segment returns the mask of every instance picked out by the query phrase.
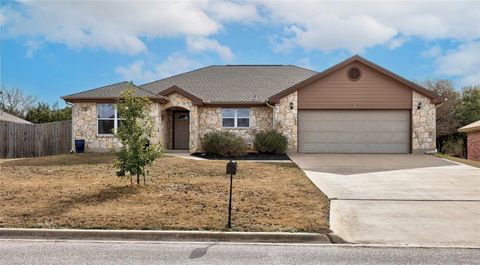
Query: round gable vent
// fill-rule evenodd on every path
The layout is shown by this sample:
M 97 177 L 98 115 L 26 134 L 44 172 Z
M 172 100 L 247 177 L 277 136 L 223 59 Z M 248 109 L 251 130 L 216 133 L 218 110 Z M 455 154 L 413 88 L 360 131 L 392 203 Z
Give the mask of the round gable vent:
M 357 81 L 359 80 L 361 76 L 361 72 L 359 68 L 355 67 L 353 67 L 348 70 L 347 75 L 348 79 L 352 81 Z

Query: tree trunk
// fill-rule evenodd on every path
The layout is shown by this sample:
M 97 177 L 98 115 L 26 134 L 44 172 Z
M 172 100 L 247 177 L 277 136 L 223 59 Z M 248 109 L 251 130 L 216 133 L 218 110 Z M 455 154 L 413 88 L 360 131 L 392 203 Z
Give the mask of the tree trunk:
M 141 174 L 137 173 L 137 185 L 140 185 L 140 175 Z

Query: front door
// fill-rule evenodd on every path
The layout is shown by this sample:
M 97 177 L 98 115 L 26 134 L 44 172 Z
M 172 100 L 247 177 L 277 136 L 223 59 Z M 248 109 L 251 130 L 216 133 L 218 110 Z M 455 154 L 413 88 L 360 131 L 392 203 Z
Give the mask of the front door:
M 175 111 L 177 112 L 173 112 L 173 149 L 180 150 L 189 150 L 189 112 L 179 112 Z

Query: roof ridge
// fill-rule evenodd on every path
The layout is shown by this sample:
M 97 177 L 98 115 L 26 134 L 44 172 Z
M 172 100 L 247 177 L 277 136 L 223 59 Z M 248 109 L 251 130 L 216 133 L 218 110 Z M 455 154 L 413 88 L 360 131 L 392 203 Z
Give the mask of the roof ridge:
M 287 65 L 290 66 L 298 68 L 309 71 L 316 73 L 320 73 L 319 72 L 311 69 L 309 69 L 305 67 L 295 65 L 291 64 Z
M 215 66 L 213 65 L 207 65 L 209 66 L 200 67 L 202 68 L 195 69 L 182 73 L 168 77 L 161 79 L 145 83 L 146 84 L 139 85 L 139 87 L 142 87 L 146 85 L 161 81 L 176 77 L 177 77 L 194 72 L 205 69 L 211 67 Z

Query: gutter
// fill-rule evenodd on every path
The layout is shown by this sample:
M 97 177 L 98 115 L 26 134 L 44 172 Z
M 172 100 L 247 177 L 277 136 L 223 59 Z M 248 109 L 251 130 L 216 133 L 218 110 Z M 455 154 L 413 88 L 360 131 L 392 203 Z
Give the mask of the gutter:
M 70 102 L 65 100 L 66 105 L 70 106 L 72 110 L 72 114 L 71 121 L 72 122 L 71 127 L 71 146 L 70 153 L 74 153 L 74 128 L 73 124 L 74 112 L 75 104 L 74 104 Z

